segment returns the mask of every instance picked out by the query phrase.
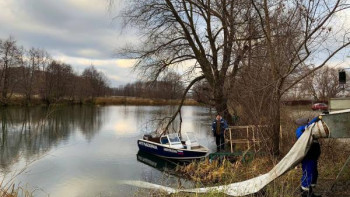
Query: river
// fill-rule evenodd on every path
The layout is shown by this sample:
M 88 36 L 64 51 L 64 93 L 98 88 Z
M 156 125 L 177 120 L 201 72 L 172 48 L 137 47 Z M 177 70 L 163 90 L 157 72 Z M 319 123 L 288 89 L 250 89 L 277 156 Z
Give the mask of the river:
M 166 174 L 161 168 L 167 168 L 167 164 L 162 161 L 152 157 L 137 156 L 138 151 L 137 140 L 144 134 L 155 129 L 157 120 L 171 115 L 176 107 L 166 106 L 63 106 L 50 108 L 44 107 L 37 107 L 27 108 L 15 107 L 1 108 L 0 147 L 0 179 L 7 183 L 12 181 L 28 191 L 34 191 L 34 196 L 134 196 L 138 189 L 118 184 L 119 180 L 139 180 L 170 185 L 177 185 L 179 180 L 178 176 Z M 200 142 L 211 150 L 215 150 L 215 143 L 210 131 L 210 123 L 213 115 L 207 108 L 191 106 L 185 106 L 182 110 L 182 131 L 193 131 Z M 174 126 L 178 127 L 178 120 Z

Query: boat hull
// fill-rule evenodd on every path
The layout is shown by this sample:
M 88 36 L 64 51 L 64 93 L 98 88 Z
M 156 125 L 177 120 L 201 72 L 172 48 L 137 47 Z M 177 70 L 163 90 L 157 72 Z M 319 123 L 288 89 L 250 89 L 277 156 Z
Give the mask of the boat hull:
M 145 140 L 141 139 L 139 139 L 137 143 L 138 143 L 139 150 L 144 152 L 166 158 L 178 160 L 185 160 L 198 159 L 206 156 L 208 152 L 208 150 L 204 151 L 193 150 L 181 149 L 172 148 L 166 145 Z

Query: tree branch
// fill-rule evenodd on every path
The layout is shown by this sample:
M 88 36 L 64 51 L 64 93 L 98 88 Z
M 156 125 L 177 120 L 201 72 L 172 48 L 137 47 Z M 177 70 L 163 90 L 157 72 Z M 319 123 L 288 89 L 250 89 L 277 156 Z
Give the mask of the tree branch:
M 350 42 L 348 42 L 346 43 L 340 47 L 335 51 L 331 54 L 330 55 L 323 63 L 313 69 L 312 69 L 307 73 L 294 82 L 281 92 L 281 96 L 282 95 L 291 88 L 302 80 L 309 75 L 315 71 L 322 67 L 334 56 L 340 51 L 344 48 L 350 45 Z
M 170 125 L 175 119 L 177 115 L 181 112 L 181 109 L 182 107 L 187 94 L 191 87 L 197 82 L 205 78 L 205 77 L 206 76 L 202 75 L 198 77 L 197 77 L 193 80 L 191 82 L 187 87 L 185 90 L 180 103 L 177 110 L 170 119 L 168 123 L 164 129 L 164 131 L 159 135 L 161 136 L 165 134 L 167 133 L 165 132 L 167 132 Z

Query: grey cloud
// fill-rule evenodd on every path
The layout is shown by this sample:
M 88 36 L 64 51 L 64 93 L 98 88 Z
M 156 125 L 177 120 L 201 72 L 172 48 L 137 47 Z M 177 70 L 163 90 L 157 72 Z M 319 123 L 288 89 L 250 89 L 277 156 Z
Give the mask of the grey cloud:
M 14 34 L 20 42 L 24 41 L 28 47 L 34 46 L 44 48 L 48 50 L 55 50 L 62 51 L 65 55 L 78 57 L 93 58 L 98 58 L 100 59 L 112 57 L 114 49 L 123 43 L 123 39 L 118 38 L 118 33 L 119 25 L 111 19 L 106 8 L 106 1 L 98 1 L 104 6 L 99 6 L 99 9 L 93 10 L 79 9 L 79 6 L 73 5 L 68 1 L 46 0 L 21 0 L 12 2 L 13 9 L 20 21 L 29 25 L 33 25 L 33 29 L 29 31 L 18 29 L 15 23 L 0 24 L 3 27 L 7 27 L 8 34 Z M 94 50 L 98 52 L 92 57 L 80 52 L 86 50 Z M 46 31 L 35 31 L 36 26 L 43 27 Z M 96 2 L 90 1 L 92 4 Z
M 136 32 L 125 32 L 121 35 L 121 25 L 116 21 L 112 21 L 112 17 L 117 13 L 110 13 L 107 9 L 108 0 L 8 0 L 0 0 L 0 39 L 5 39 L 11 35 L 17 40 L 19 45 L 23 45 L 25 48 L 34 47 L 45 49 L 54 57 L 69 57 L 66 63 L 71 64 L 76 71 L 80 72 L 91 64 L 78 63 L 74 61 L 70 62 L 72 58 L 84 58 L 93 62 L 93 60 L 109 60 L 112 58 L 118 58 L 115 55 L 115 49 L 123 45 L 127 42 L 137 42 L 136 36 Z M 116 86 L 134 81 L 135 78 L 128 68 L 120 68 L 114 64 L 106 65 L 95 66 L 96 68 L 104 72 L 110 80 L 112 86 Z M 114 0 L 116 3 L 113 11 L 120 9 L 119 5 L 121 0 Z
M 88 11 L 83 9 L 83 7 L 79 8 L 79 6 L 73 6 L 70 2 L 62 0 L 59 1 L 55 0 L 34 0 L 30 1 L 26 0 L 20 0 L 21 4 L 18 3 L 18 5 L 22 10 L 26 11 L 28 15 L 32 17 L 33 20 L 39 21 L 44 24 L 58 27 L 73 30 L 84 30 L 89 30 L 97 28 L 105 28 L 109 23 L 107 19 L 108 14 L 106 9 L 96 9 L 93 11 Z M 98 1 L 102 4 L 107 4 L 103 1 Z M 91 5 L 96 2 L 90 1 Z
M 136 81 L 136 75 L 133 73 L 132 73 L 130 68 L 122 68 L 111 65 L 99 65 L 101 66 L 95 65 L 95 68 L 99 71 L 101 71 L 108 77 L 111 87 L 115 87 Z M 75 62 L 74 70 L 79 74 L 81 74 L 83 70 L 87 67 L 87 65 L 76 63 Z M 116 79 L 112 76 L 119 76 L 119 79 Z M 92 60 L 91 64 L 94 65 Z

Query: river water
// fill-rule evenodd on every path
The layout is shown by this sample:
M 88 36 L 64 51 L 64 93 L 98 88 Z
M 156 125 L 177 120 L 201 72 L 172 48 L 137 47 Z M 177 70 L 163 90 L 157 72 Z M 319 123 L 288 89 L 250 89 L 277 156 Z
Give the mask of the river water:
M 137 139 L 141 138 L 143 134 L 155 129 L 157 120 L 171 115 L 175 108 L 170 106 L 107 106 L 103 107 L 87 106 L 48 107 L 21 108 L 17 107 L 2 108 L 0 113 L 1 117 L 0 138 L 0 182 L 8 183 L 13 182 L 29 191 L 34 191 L 33 196 L 134 196 L 138 188 L 117 184 L 121 180 L 139 180 L 172 185 L 178 184 L 179 177 L 165 173 L 162 169 L 167 169 L 171 164 L 147 155 L 138 155 Z M 193 131 L 200 142 L 211 150 L 215 150 L 215 143 L 210 131 L 210 123 L 213 115 L 207 108 L 190 106 L 185 106 L 182 110 L 182 131 Z M 174 126 L 178 127 L 178 121 Z

